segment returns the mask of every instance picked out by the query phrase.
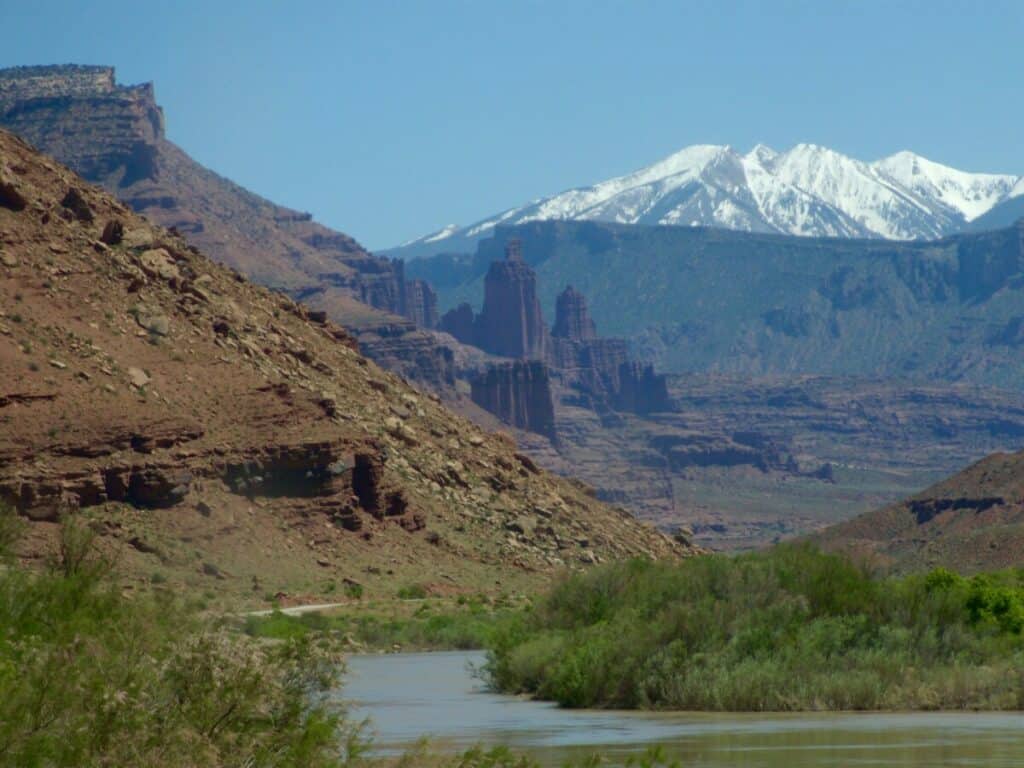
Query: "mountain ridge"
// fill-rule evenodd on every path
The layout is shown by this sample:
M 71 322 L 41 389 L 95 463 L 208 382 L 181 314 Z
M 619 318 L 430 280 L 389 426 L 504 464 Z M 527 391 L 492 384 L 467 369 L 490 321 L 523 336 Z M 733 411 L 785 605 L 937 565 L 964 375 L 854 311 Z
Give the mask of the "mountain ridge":
M 1024 194 L 1024 176 L 964 172 L 905 150 L 873 162 L 860 161 L 823 146 L 803 142 L 781 153 L 760 143 L 744 155 L 727 145 L 692 145 L 632 173 L 538 199 L 462 227 L 451 225 L 383 252 L 410 259 L 447 252 L 471 251 L 478 240 L 489 235 L 495 226 L 521 224 L 537 220 L 585 220 L 627 224 L 710 226 L 746 231 L 821 237 L 883 238 L 901 240 L 930 239 L 957 232 L 1002 202 Z
M 478 305 L 485 266 L 509 238 L 521 239 L 525 256 L 537 272 L 542 287 L 540 301 L 546 313 L 555 302 L 551 285 L 572 284 L 587 296 L 593 318 L 608 334 L 631 338 L 643 357 L 656 362 L 660 370 L 771 374 L 881 375 L 972 382 L 1017 389 L 1024 387 L 1024 369 L 1018 364 L 1024 318 L 1024 224 L 977 234 L 961 234 L 934 241 L 899 242 L 874 239 L 806 238 L 720 229 L 579 222 L 540 221 L 496 229 L 472 257 L 450 256 L 417 260 L 406 265 L 410 275 L 429 281 L 438 293 L 441 310 L 465 302 Z

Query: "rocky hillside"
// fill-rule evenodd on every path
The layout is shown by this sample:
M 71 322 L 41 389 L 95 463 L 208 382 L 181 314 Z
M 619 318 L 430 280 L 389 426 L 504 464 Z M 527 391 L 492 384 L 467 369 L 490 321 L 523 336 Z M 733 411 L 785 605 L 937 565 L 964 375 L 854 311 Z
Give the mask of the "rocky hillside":
M 533 583 L 547 572 L 629 555 L 676 556 L 694 551 L 594 499 L 583 485 L 548 475 L 518 451 L 508 437 L 486 434 L 361 356 L 348 332 L 286 296 L 252 285 L 236 272 L 209 260 L 180 236 L 156 226 L 11 135 L 0 130 L 0 495 L 32 521 L 25 557 L 43 557 L 51 546 L 56 519 L 65 510 L 87 515 L 108 542 L 123 552 L 121 565 L 129 576 L 252 596 L 254 602 L 281 591 L 298 599 L 356 583 L 380 595 L 412 582 L 436 591 L 510 589 Z
M 391 368 L 438 391 L 453 387 L 450 360 L 428 335 L 416 331 L 416 323 L 428 328 L 436 318 L 433 295 L 422 284 L 405 280 L 402 263 L 373 256 L 350 237 L 316 223 L 309 214 L 282 207 L 256 195 L 203 167 L 165 137 L 163 112 L 156 102 L 152 83 L 126 87 L 117 83 L 112 67 L 48 66 L 0 69 L 0 124 L 108 191 L 153 222 L 174 229 L 209 256 L 236 269 L 258 283 L 288 291 L 295 298 L 327 308 L 331 316 L 361 337 L 367 333 L 368 353 L 388 360 Z M 380 311 L 351 310 L 352 299 Z M 377 331 L 386 326 L 383 338 Z
M 827 548 L 846 551 L 882 568 L 903 572 L 916 571 L 942 566 L 965 572 L 1024 566 L 1024 453 L 998 453 L 904 501 L 863 515 L 825 530 L 815 539 Z
M 650 227 L 583 222 L 537 222 L 498 230 L 471 256 L 420 260 L 408 264 L 409 272 L 434 284 L 444 310 L 464 302 L 480 306 L 488 267 L 509 239 L 521 239 L 524 258 L 537 272 L 540 303 L 546 314 L 553 311 L 559 289 L 569 282 L 587 296 L 593 318 L 602 332 L 632 338 L 637 348 L 663 371 L 884 376 L 913 379 L 967 382 L 1024 389 L 1024 357 L 1020 355 L 1024 317 L 1024 222 L 998 231 L 960 235 L 933 242 L 821 239 L 677 227 Z

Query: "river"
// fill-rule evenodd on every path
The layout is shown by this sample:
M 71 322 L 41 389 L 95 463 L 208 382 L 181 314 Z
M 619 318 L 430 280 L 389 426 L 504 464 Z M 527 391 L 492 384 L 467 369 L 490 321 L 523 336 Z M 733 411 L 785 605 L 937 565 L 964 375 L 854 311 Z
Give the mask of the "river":
M 1024 715 L 996 713 L 856 713 L 776 715 L 752 714 L 656 713 L 561 709 L 549 704 L 486 692 L 469 668 L 483 660 L 481 653 L 451 652 L 352 656 L 343 696 L 354 705 L 353 716 L 368 719 L 380 752 L 397 753 L 427 734 L 436 750 L 457 750 L 477 744 L 502 744 L 535 757 L 544 765 L 559 766 L 565 759 L 598 753 L 615 764 L 654 745 L 662 745 L 670 757 L 679 758 L 683 766 L 771 768 L 885 767 L 910 768 L 1024 766 Z

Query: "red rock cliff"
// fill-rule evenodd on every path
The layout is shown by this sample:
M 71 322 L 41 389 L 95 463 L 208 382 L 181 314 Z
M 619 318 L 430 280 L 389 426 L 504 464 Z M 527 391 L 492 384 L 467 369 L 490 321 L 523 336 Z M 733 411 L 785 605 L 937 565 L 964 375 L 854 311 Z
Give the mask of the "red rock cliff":
M 596 326 L 590 317 L 584 295 L 570 285 L 559 295 L 556 301 L 556 318 L 552 333 L 552 337 L 563 338 L 578 341 L 592 340 L 597 337 Z
M 554 440 L 556 436 L 553 404 L 549 377 L 546 365 L 539 361 L 517 360 L 490 366 L 485 373 L 472 380 L 472 397 L 473 401 L 511 426 L 540 434 Z
M 519 241 L 511 241 L 506 247 L 505 261 L 493 262 L 485 279 L 485 294 L 483 310 L 476 323 L 476 339 L 479 346 L 490 353 L 513 358 L 544 359 L 548 343 L 548 335 L 537 294 L 535 272 L 522 260 Z

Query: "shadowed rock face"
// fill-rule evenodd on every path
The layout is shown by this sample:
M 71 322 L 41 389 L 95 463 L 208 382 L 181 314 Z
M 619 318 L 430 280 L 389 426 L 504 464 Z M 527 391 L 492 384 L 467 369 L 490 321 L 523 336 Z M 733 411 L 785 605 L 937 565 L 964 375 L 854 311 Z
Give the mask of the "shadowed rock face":
M 438 326 L 437 296 L 428 283 L 422 280 L 414 280 L 406 283 L 406 316 L 418 326 L 423 328 L 432 329 Z
M 558 298 L 555 326 L 548 334 L 537 297 L 537 276 L 523 259 L 521 244 L 514 239 L 506 243 L 504 260 L 492 262 L 486 277 L 484 307 L 480 316 L 475 317 L 469 304 L 463 304 L 445 314 L 439 327 L 461 342 L 474 345 L 492 354 L 518 359 L 537 359 L 547 364 L 550 376 L 578 393 L 574 400 L 579 404 L 599 412 L 614 410 L 641 414 L 670 410 L 671 406 L 664 377 L 655 374 L 652 367 L 639 364 L 631 359 L 627 343 L 623 339 L 599 338 L 584 296 L 569 285 Z M 475 401 L 510 424 L 529 423 L 529 419 L 517 419 L 494 397 L 482 394 L 499 380 L 509 392 L 533 380 L 517 372 L 502 369 L 488 386 L 481 385 Z M 531 401 L 533 394 L 525 392 L 507 396 L 515 401 Z
M 156 102 L 152 83 L 126 87 L 116 83 L 113 67 L 51 66 L 0 70 L 0 124 L 110 192 L 154 222 L 177 230 L 200 249 L 258 282 L 329 308 L 340 298 L 352 298 L 380 311 L 404 317 L 421 327 L 432 328 L 437 322 L 436 296 L 422 280 L 406 284 L 402 262 L 372 255 L 350 237 L 314 222 L 310 214 L 285 208 L 255 195 L 202 167 L 164 136 L 164 114 Z M 371 352 L 378 360 L 393 362 L 404 377 L 432 387 L 445 386 L 443 353 L 429 336 L 418 334 L 412 325 L 390 324 L 406 331 L 374 337 Z M 330 315 L 362 337 L 365 327 L 383 325 L 383 319 L 362 312 L 356 323 L 352 315 Z M 434 351 L 426 354 L 423 347 L 434 345 Z
M 613 394 L 613 406 L 616 410 L 644 414 L 654 412 L 672 410 L 665 376 L 656 374 L 652 365 L 645 365 L 635 361 L 629 361 L 619 365 L 619 387 Z
M 59 159 L 74 159 L 78 171 L 89 180 L 109 179 L 119 187 L 129 186 L 139 180 L 156 176 L 157 143 L 164 137 L 164 120 L 162 111 L 155 103 L 152 83 L 128 87 L 116 85 L 113 67 L 26 67 L 0 71 L 0 115 L 5 126 Z
M 543 435 L 552 440 L 556 440 L 554 413 L 550 382 L 546 365 L 539 361 L 516 360 L 511 362 L 490 366 L 486 372 L 472 381 L 472 397 L 473 401 L 511 426 Z
M 445 313 L 441 318 L 439 325 L 440 330 L 450 334 L 463 344 L 475 345 L 475 317 L 472 307 L 467 303 L 462 303 L 457 307 Z

